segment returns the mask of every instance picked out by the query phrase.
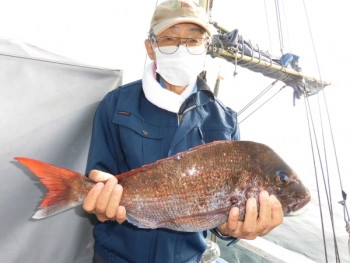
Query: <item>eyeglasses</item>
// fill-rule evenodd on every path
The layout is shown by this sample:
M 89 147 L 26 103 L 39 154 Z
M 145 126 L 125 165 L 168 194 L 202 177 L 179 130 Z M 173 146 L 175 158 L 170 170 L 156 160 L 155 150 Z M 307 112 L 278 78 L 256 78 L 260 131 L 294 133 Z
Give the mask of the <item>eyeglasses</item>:
M 168 54 L 172 54 L 176 52 L 181 44 L 185 44 L 186 47 L 189 53 L 195 55 L 200 55 L 207 51 L 208 38 L 187 38 L 171 37 L 165 36 L 158 39 L 153 38 L 153 39 L 157 44 L 158 48 L 161 53 Z M 180 40 L 185 38 L 185 41 Z

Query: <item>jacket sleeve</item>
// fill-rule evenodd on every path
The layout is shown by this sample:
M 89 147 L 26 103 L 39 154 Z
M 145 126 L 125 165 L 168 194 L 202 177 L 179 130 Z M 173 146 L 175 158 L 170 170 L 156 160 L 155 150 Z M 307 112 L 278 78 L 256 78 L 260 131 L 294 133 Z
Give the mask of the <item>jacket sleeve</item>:
M 112 120 L 116 103 L 117 103 L 117 97 L 115 96 L 115 92 L 111 92 L 103 99 L 99 105 L 95 115 L 93 128 L 89 152 L 86 171 L 87 176 L 91 170 L 95 169 L 103 171 L 115 175 L 120 173 L 120 168 L 118 165 L 117 159 L 118 155 L 123 155 L 120 146 L 118 132 L 118 128 L 116 125 L 112 124 Z
M 213 228 L 215 229 L 210 229 L 210 232 L 220 239 L 228 242 L 227 245 L 227 246 L 231 246 L 237 243 L 237 242 L 241 239 L 230 236 L 224 236 L 219 233 L 217 229 L 218 228 Z

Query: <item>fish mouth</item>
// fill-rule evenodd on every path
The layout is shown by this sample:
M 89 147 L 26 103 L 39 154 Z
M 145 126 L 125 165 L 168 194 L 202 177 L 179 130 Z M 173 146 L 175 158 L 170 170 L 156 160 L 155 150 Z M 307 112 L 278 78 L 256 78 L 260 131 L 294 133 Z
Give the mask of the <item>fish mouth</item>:
M 295 216 L 299 215 L 303 213 L 307 210 L 308 210 L 309 206 L 308 205 L 311 200 L 311 196 L 306 196 L 302 201 L 292 205 L 288 207 L 289 211 L 288 216 Z

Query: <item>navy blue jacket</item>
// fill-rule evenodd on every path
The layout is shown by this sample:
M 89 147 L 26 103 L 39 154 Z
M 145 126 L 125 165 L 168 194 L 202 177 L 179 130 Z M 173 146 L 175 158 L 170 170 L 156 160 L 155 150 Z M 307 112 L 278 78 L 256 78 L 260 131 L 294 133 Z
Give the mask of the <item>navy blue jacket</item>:
M 219 140 L 239 140 L 239 134 L 236 113 L 216 100 L 206 83 L 198 77 L 197 83 L 198 91 L 190 96 L 183 104 L 177 114 L 161 109 L 148 101 L 143 92 L 141 80 L 120 87 L 108 93 L 100 104 L 96 113 L 87 167 L 87 174 L 91 169 L 96 169 L 117 175 L 180 152 L 201 144 Z M 107 262 L 130 263 L 175 263 L 198 262 L 206 248 L 204 238 L 207 232 L 191 233 L 180 232 L 164 229 L 140 229 L 126 222 L 120 225 L 116 222 L 108 221 L 96 225 L 94 229 L 95 245 L 95 251 L 103 257 Z

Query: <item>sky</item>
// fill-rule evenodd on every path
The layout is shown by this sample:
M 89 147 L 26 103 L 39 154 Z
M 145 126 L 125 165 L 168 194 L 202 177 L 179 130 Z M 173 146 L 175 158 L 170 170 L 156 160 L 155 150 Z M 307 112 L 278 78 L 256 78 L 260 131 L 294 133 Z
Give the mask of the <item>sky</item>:
M 124 70 L 123 84 L 141 78 L 144 66 L 150 62 L 146 57 L 144 42 L 147 36 L 149 23 L 156 1 L 71 0 L 52 1 L 38 0 L 14 0 L 10 1 L 0 0 L 0 38 L 10 39 L 31 44 L 53 53 L 84 63 L 98 67 Z M 350 93 L 347 69 L 347 49 L 350 44 L 350 39 L 348 30 L 350 5 L 349 1 L 336 0 L 332 1 L 320 0 L 295 0 L 291 1 L 280 1 L 280 5 L 284 50 L 300 56 L 299 62 L 304 73 L 332 83 L 319 97 L 315 96 L 310 98 L 319 141 L 322 141 L 320 127 L 324 125 L 332 184 L 337 188 L 339 184 L 333 155 L 328 121 L 325 117 L 327 113 L 322 109 L 322 118 L 318 110 L 318 103 L 324 108 L 324 98 L 326 98 L 340 168 L 345 188 L 350 194 L 350 182 L 348 174 L 350 167 L 350 127 L 349 118 L 350 106 L 348 102 Z M 294 107 L 292 97 L 292 89 L 287 87 L 277 96 L 241 124 L 242 140 L 252 140 L 264 143 L 272 147 L 293 167 L 302 173 L 301 177 L 308 182 L 314 180 L 314 172 L 307 120 L 305 114 L 304 100 L 300 100 Z M 271 54 L 281 55 L 280 42 L 278 37 L 275 1 L 271 0 L 215 0 L 212 14 L 213 20 L 230 29 L 238 29 L 244 38 L 258 44 L 261 50 L 269 50 Z M 233 78 L 234 66 L 222 60 L 207 57 L 208 83 L 213 87 L 218 73 L 223 77 L 218 98 L 237 112 L 274 80 L 250 72 L 246 69 L 238 68 L 238 75 Z M 283 85 L 277 84 L 271 95 Z M 338 188 L 335 192 L 335 200 L 339 199 Z

